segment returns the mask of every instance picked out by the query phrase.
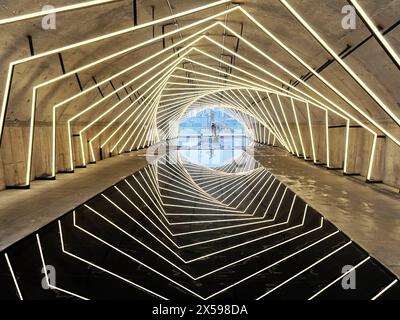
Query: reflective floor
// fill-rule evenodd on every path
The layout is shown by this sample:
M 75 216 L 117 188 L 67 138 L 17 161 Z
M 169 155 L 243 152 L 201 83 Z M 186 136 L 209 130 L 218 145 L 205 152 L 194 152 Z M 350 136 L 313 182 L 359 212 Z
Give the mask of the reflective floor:
M 135 172 L 65 215 L 5 250 L 0 257 L 0 298 L 20 299 L 162 299 L 252 299 L 400 299 L 400 282 L 392 273 L 289 188 L 253 157 L 251 146 L 246 143 L 236 149 L 217 149 L 218 143 L 212 138 L 213 150 L 223 155 L 212 164 L 197 155 L 208 150 L 198 150 L 192 155 L 183 143 L 175 148 L 171 142 L 165 154 L 161 153 L 154 162 Z
M 227 135 L 219 135 L 217 136 L 192 136 L 180 137 L 177 141 L 177 147 L 180 157 L 185 161 L 191 162 L 198 165 L 210 168 L 215 168 L 231 164 L 236 161 L 247 161 L 243 159 L 253 145 L 253 144 L 247 137 L 240 135 L 241 136 Z

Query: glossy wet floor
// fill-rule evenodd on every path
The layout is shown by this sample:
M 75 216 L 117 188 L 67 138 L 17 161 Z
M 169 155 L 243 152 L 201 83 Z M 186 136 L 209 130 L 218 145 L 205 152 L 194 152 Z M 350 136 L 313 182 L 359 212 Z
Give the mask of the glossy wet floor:
M 233 161 L 214 168 L 206 168 L 182 158 L 178 152 L 173 152 L 127 177 L 57 220 L 7 249 L 0 258 L 0 294 L 2 298 L 49 299 L 102 299 L 106 298 L 145 299 L 400 299 L 400 284 L 397 277 L 341 231 L 280 179 L 249 155 L 245 154 Z M 347 285 L 356 285 L 350 290 Z

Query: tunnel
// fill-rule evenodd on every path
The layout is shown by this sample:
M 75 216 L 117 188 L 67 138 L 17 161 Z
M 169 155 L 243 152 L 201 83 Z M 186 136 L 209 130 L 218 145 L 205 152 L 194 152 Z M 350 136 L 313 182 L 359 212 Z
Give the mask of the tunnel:
M 33 1 L 23 0 L 0 0 L 0 225 L 0 300 L 130 300 L 157 303 L 163 301 L 253 301 L 267 307 L 270 300 L 400 300 L 400 78 L 400 1 L 396 0 L 70 0 Z

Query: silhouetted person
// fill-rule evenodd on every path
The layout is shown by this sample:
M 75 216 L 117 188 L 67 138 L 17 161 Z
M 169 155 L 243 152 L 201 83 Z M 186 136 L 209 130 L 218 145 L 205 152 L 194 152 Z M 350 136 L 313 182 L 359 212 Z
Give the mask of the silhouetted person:
M 212 136 L 214 136 L 215 138 L 217 129 L 215 123 L 212 123 L 211 128 L 211 132 Z

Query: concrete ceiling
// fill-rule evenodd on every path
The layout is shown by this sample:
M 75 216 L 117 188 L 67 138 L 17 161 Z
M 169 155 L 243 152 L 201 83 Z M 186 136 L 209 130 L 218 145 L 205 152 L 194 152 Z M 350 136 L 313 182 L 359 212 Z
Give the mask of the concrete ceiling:
M 219 24 L 205 31 L 208 37 L 197 42 L 194 47 L 218 59 L 224 54 L 237 50 L 237 55 L 228 80 L 252 81 L 258 89 L 268 83 L 289 90 L 280 92 L 285 95 L 299 94 L 305 100 L 334 109 L 341 115 L 346 114 L 352 124 L 360 123 L 379 135 L 390 133 L 390 140 L 400 140 L 400 129 L 384 110 L 335 60 L 319 73 L 349 100 L 347 102 L 315 76 L 308 77 L 305 85 L 300 83 L 294 88 L 288 88 L 286 84 L 294 83 L 297 77 L 307 76 L 309 70 L 281 47 L 241 11 L 234 11 L 167 37 L 165 41 L 167 47 L 182 41 L 176 48 L 163 51 L 162 39 L 100 63 L 98 60 L 153 38 L 153 26 L 142 28 L 103 40 L 61 52 L 66 73 L 83 67 L 77 74 L 84 90 L 106 79 L 154 54 L 159 54 L 147 62 L 114 78 L 111 83 L 107 82 L 74 99 L 60 108 L 56 114 L 56 121 L 61 125 L 86 108 L 114 91 L 112 84 L 117 89 L 134 78 L 139 77 L 132 85 L 119 91 L 76 119 L 75 125 L 87 124 L 150 79 L 139 91 L 144 93 L 161 76 L 151 79 L 166 63 L 146 74 L 147 70 L 197 38 L 186 39 L 219 20 L 236 33 L 242 33 L 243 40 L 239 41 Z M 53 54 L 16 65 L 6 116 L 6 126 L 28 126 L 31 119 L 32 88 L 63 74 L 57 49 L 125 29 L 133 27 L 132 0 L 120 0 L 96 6 L 56 14 L 57 29 L 53 30 L 42 30 L 42 17 L 0 25 L 0 100 L 4 100 L 4 94 L 10 62 L 31 56 L 27 36 L 31 36 L 35 55 L 55 50 Z M 376 40 L 361 19 L 357 17 L 357 27 L 353 30 L 345 30 L 342 26 L 342 8 L 349 3 L 344 0 L 289 0 L 289 4 L 328 44 L 337 54 L 346 50 L 352 52 L 342 59 L 395 116 L 400 118 L 400 84 L 397 67 Z M 154 36 L 160 36 L 164 25 L 164 32 L 170 32 L 179 29 L 238 5 L 315 70 L 333 58 L 299 22 L 279 0 L 247 0 L 236 3 L 226 3 L 154 25 Z M 73 74 L 38 90 L 35 125 L 51 126 L 54 106 L 80 92 L 77 77 Z M 148 0 L 137 1 L 138 25 L 152 21 L 152 7 L 154 8 L 155 20 L 213 3 L 206 0 Z M 386 30 L 397 23 L 400 10 L 400 0 L 359 0 L 358 2 L 379 29 Z M 58 0 L 44 1 L 0 0 L 0 20 L 39 11 L 46 3 L 58 7 L 86 2 L 77 0 L 71 1 Z M 197 51 L 193 51 L 187 57 L 206 66 L 191 63 L 183 65 L 198 81 L 192 86 L 185 87 L 189 93 L 199 89 L 202 82 L 211 79 L 198 74 L 205 73 L 221 78 L 221 73 L 205 67 L 226 71 L 221 63 Z M 132 94 L 132 100 L 127 99 L 97 122 L 105 126 L 135 101 Z M 396 52 L 400 52 L 400 29 L 395 27 L 384 36 Z M 295 100 L 299 123 L 306 123 L 308 115 L 304 104 Z M 291 111 L 290 99 L 282 95 L 282 104 L 287 113 L 288 122 L 292 123 L 296 120 Z M 311 108 L 311 116 L 316 123 L 325 121 L 325 113 L 317 108 Z M 330 124 L 345 125 L 345 119 L 330 111 L 329 116 Z M 267 108 L 271 107 L 270 103 L 280 104 L 273 95 L 270 101 L 265 102 Z M 349 104 L 350 99 L 369 119 L 362 115 Z M 173 74 L 185 78 L 186 72 L 177 69 Z M 184 79 L 174 78 L 174 82 L 184 83 Z M 178 92 L 163 90 L 164 94 Z M 124 117 L 117 119 L 116 123 L 121 123 Z M 276 75 L 280 80 L 274 79 L 270 74 Z M 256 51 L 251 45 L 256 46 L 261 52 Z M 229 57 L 221 57 L 230 63 Z M 271 62 L 263 53 L 276 62 Z M 224 51 L 217 43 L 226 47 Z M 97 63 L 91 67 L 85 67 L 92 63 Z M 250 100 L 252 94 L 245 93 Z M 195 103 L 203 104 L 201 100 Z

